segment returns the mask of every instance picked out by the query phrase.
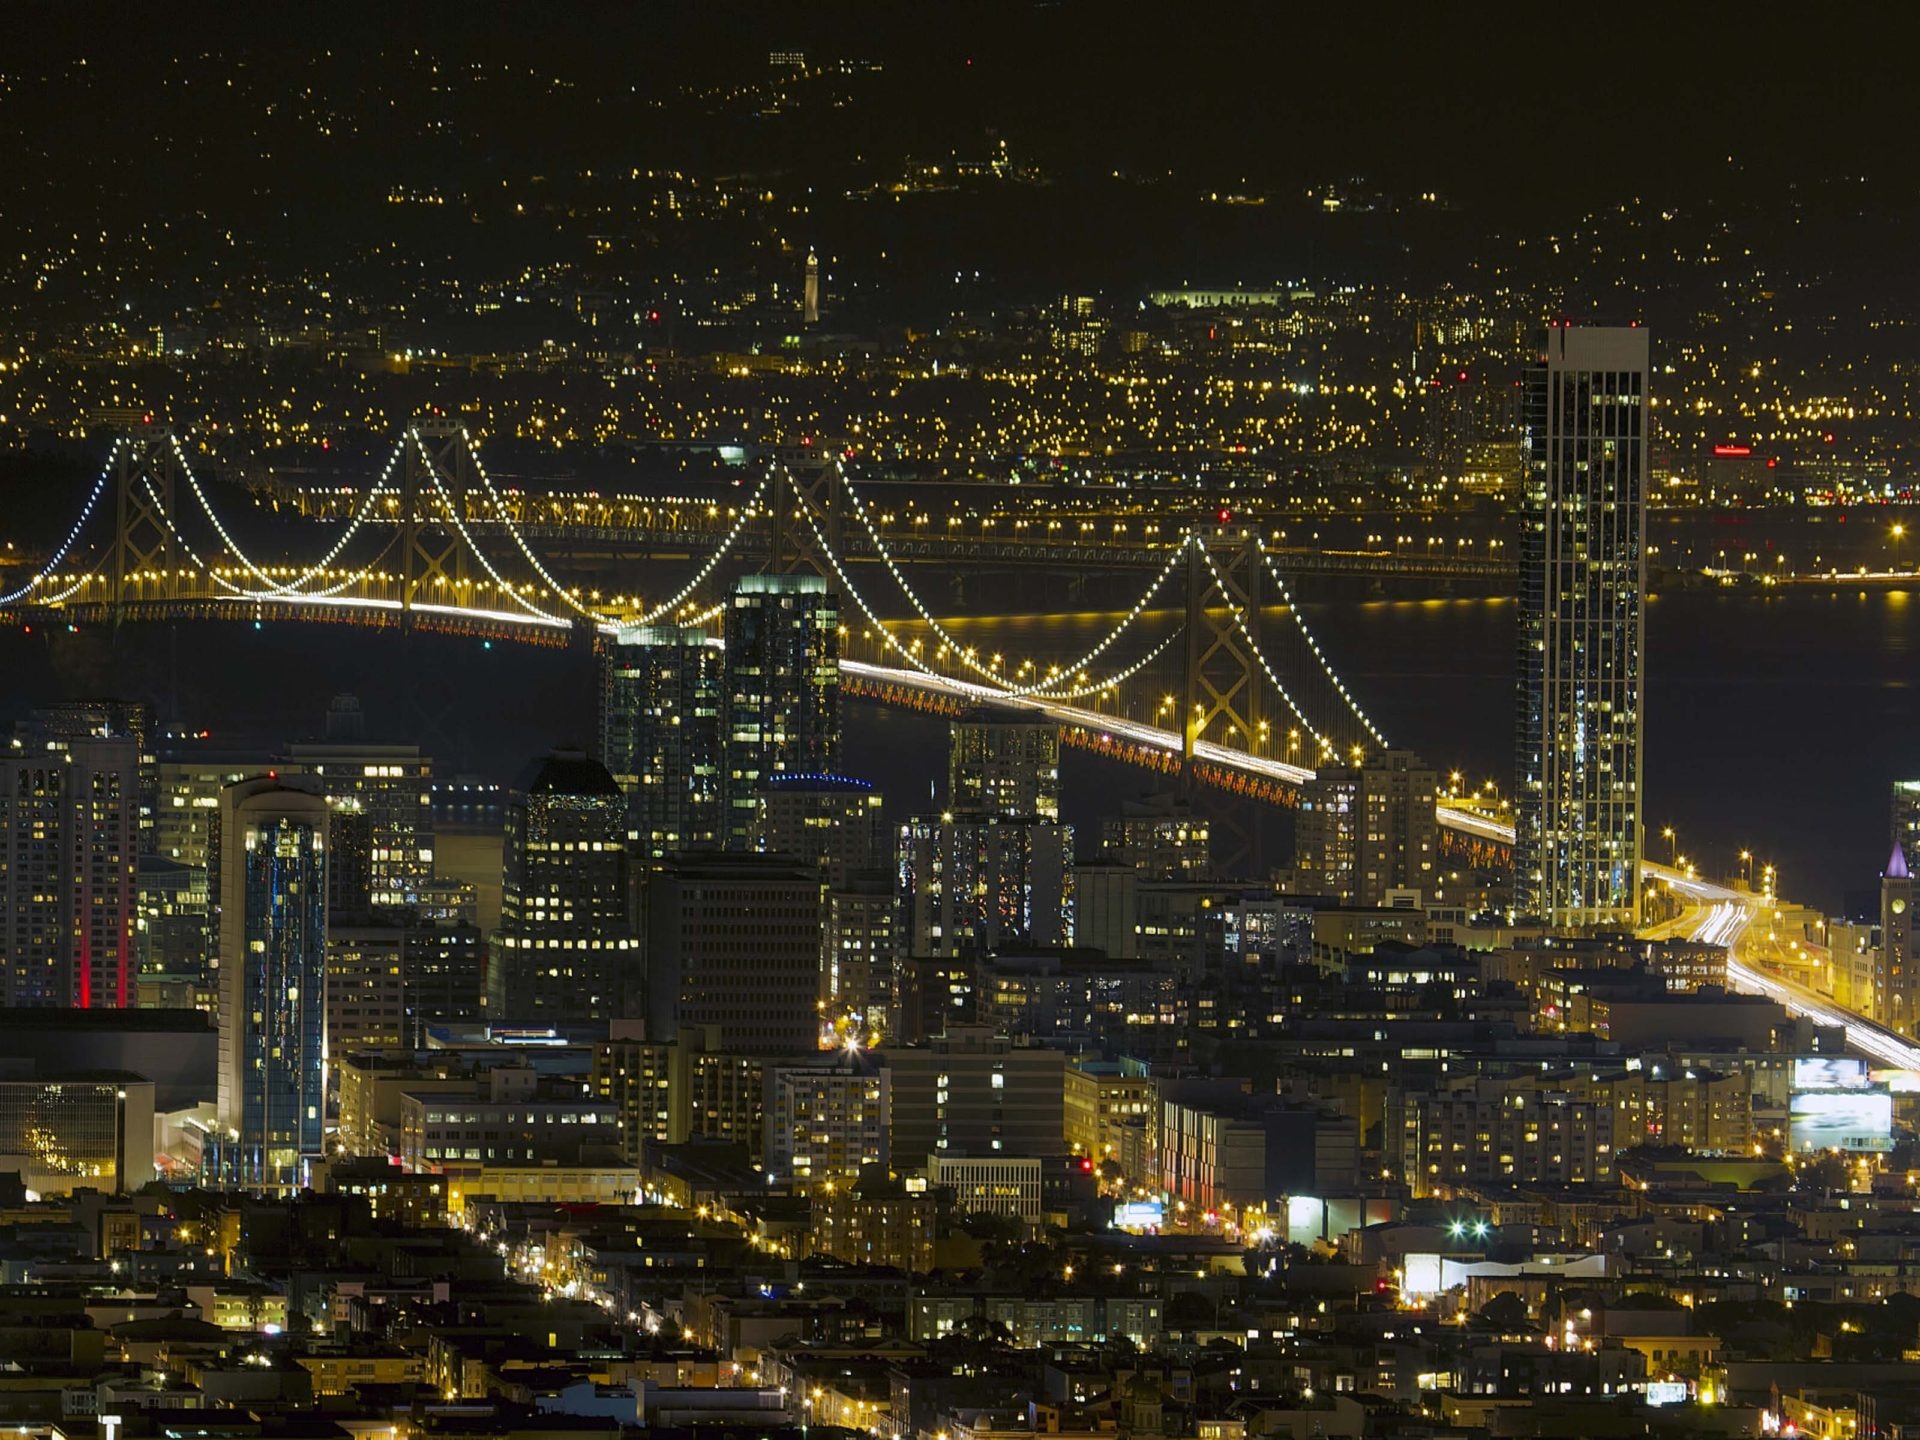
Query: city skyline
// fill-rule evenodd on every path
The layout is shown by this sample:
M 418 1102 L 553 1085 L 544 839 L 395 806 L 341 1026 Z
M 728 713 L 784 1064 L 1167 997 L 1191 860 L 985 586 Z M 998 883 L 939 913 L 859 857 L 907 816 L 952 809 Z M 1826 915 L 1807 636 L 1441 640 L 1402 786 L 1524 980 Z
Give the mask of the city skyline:
M 0 1427 L 47 1440 L 1490 1440 L 1561 1435 L 1852 1439 L 1920 1433 L 1920 966 L 1913 923 L 1920 855 L 1920 295 L 1910 271 L 1920 205 L 1896 18 L 1417 12 L 1383 25 L 1279 6 L 1156 11 L 1033 0 L 953 9 L 867 5 L 108 14 L 29 6 L 0 79 L 12 203 L 0 208 L 0 1282 Z

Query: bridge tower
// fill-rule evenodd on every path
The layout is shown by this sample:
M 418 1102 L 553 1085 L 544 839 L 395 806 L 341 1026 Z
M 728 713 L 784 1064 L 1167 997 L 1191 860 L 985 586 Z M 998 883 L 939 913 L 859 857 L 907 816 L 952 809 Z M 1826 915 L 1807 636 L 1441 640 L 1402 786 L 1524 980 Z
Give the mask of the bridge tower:
M 1193 784 L 1196 746 L 1203 739 L 1232 748 L 1255 751 L 1264 740 L 1261 667 L 1257 654 L 1261 630 L 1263 563 L 1256 538 L 1198 529 L 1191 532 L 1187 558 L 1184 687 L 1181 723 L 1184 783 L 1196 800 L 1204 788 Z M 1248 806 L 1229 803 L 1217 808 L 1214 861 L 1226 875 L 1242 876 L 1257 873 L 1263 852 L 1258 817 Z
M 1254 749 L 1260 738 L 1262 717 L 1260 664 L 1256 654 L 1260 639 L 1262 562 L 1256 539 L 1196 532 L 1192 536 L 1187 558 L 1186 641 L 1182 731 L 1184 760 L 1191 765 L 1197 742 L 1205 738 L 1235 748 Z
M 462 427 L 457 421 L 435 416 L 417 421 L 409 430 L 400 480 L 400 529 L 401 629 L 412 632 L 414 606 L 419 603 L 456 604 L 471 597 L 466 542 L 460 532 L 467 515 L 467 494 L 473 486 L 473 467 Z
M 775 458 L 768 496 L 769 538 L 767 574 L 790 574 L 805 570 L 817 573 L 831 583 L 837 581 L 834 570 L 815 533 L 816 527 L 833 554 L 845 557 L 842 539 L 846 492 L 840 465 L 836 458 L 808 456 L 804 459 Z
M 181 467 L 173 432 L 165 426 L 142 424 L 129 427 L 122 435 L 115 464 L 115 532 L 110 560 L 108 601 L 116 628 L 124 617 L 126 606 L 135 599 L 177 596 L 183 586 L 183 555 L 174 524 L 176 484 Z M 157 574 L 163 582 L 155 586 L 144 577 Z

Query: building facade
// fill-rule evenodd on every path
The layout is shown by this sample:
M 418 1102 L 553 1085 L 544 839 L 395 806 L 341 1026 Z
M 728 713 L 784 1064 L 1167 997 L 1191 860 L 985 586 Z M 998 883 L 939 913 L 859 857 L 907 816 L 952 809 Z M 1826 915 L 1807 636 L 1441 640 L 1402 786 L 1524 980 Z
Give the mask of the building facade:
M 1384 905 L 1391 890 L 1431 891 L 1438 859 L 1438 828 L 1435 814 L 1436 772 L 1409 751 L 1387 750 L 1368 757 L 1361 766 L 1322 768 L 1304 788 L 1296 823 L 1296 885 L 1304 892 L 1330 896 L 1344 903 L 1372 908 Z
M 266 777 L 243 780 L 223 791 L 221 814 L 217 1118 L 224 1134 L 220 1166 L 228 1183 L 282 1193 L 299 1187 L 306 1161 L 321 1153 L 325 1117 L 326 845 L 328 806 L 324 797 Z
M 950 725 L 948 807 L 954 811 L 1009 816 L 1037 816 L 1058 821 L 1060 813 L 1059 725 L 1022 713 L 981 708 L 954 720 Z
M 887 867 L 891 860 L 891 841 L 884 815 L 884 796 L 866 781 L 838 775 L 787 773 L 768 776 L 760 785 L 752 848 L 763 852 L 776 853 L 818 868 L 824 887 L 842 888 L 851 874 Z
M 983 1026 L 949 1026 L 944 1035 L 921 1044 L 881 1051 L 890 1072 L 890 1136 L 895 1168 L 903 1172 L 920 1166 L 930 1155 L 1009 1156 L 1053 1156 L 1065 1154 L 1065 1057 L 1062 1051 L 1014 1042 Z
M 637 859 L 659 859 L 678 850 L 716 847 L 722 842 L 725 684 L 723 651 L 698 627 L 649 626 L 620 631 L 605 666 L 600 723 L 600 755 L 628 800 L 626 826 L 629 848 Z
M 501 922 L 490 955 L 489 1000 L 494 1013 L 517 1022 L 556 1022 L 601 1019 L 623 1015 L 639 996 L 640 941 L 629 919 L 626 801 L 606 767 L 577 750 L 558 750 L 531 767 L 508 798 Z
M 729 596 L 725 619 L 725 773 L 723 780 L 726 843 L 733 849 L 750 846 L 758 811 L 760 783 L 768 776 L 782 772 L 833 773 L 839 753 L 839 617 L 837 600 L 820 577 L 811 575 L 751 575 L 740 578 Z
M 899 895 L 903 953 L 918 956 L 981 955 L 1006 945 L 1043 946 L 1073 943 L 1073 828 L 1042 818 L 971 814 L 914 817 L 903 826 L 899 842 Z
M 647 1016 L 650 1037 L 670 1041 L 689 1028 L 718 1027 L 722 1049 L 744 1054 L 787 1055 L 816 1050 L 820 1031 L 821 892 L 817 873 L 777 855 L 688 854 L 676 857 L 647 878 L 648 995 Z
M 886 1070 L 861 1054 L 842 1054 L 828 1059 L 767 1066 L 762 1161 L 769 1175 L 805 1188 L 846 1184 L 858 1179 L 864 1167 L 888 1165 L 889 1076 Z
M 289 745 L 280 773 L 315 776 L 328 800 L 343 809 L 365 815 L 368 876 L 368 903 L 375 906 L 416 904 L 433 878 L 435 845 L 430 793 L 434 764 L 417 746 L 317 742 Z
M 1539 361 L 1528 373 L 1523 408 L 1523 475 L 1516 742 L 1514 910 L 1555 927 L 1630 927 L 1638 923 L 1641 838 L 1641 723 L 1646 565 L 1644 527 L 1651 433 L 1649 336 L 1643 328 L 1555 328 L 1548 330 Z
M 136 879 L 140 748 L 132 736 L 104 734 L 70 738 L 26 725 L 0 752 L 0 987 L 9 1006 L 129 1007 L 136 1002 L 135 933 L 138 915 Z
M 1203 881 L 1211 875 L 1210 822 L 1187 801 L 1168 793 L 1124 801 L 1121 816 L 1106 821 L 1103 827 L 1103 846 L 1110 856 L 1134 869 L 1143 881 Z

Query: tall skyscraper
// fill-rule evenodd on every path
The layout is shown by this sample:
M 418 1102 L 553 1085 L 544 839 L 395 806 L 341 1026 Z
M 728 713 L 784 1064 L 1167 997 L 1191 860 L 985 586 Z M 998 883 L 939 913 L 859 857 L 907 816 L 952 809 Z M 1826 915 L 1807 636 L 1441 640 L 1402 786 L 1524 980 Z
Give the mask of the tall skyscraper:
M 305 742 L 289 746 L 279 772 L 315 776 L 330 802 L 357 806 L 365 813 L 369 851 L 370 902 L 375 906 L 415 904 L 430 886 L 434 873 L 434 832 L 431 805 L 432 761 L 415 746 L 329 742 Z
M 680 850 L 717 847 L 723 838 L 722 784 L 725 761 L 723 713 L 726 707 L 723 651 L 698 627 L 636 627 L 619 633 L 607 660 L 601 714 L 600 755 L 627 798 L 626 830 L 630 851 L 636 858 L 657 860 Z
M 326 847 L 328 808 L 325 798 L 266 776 L 240 781 L 223 791 L 221 806 L 217 1118 L 223 1134 L 219 1165 L 224 1181 L 247 1188 L 285 1191 L 299 1187 L 304 1159 L 321 1154 L 325 1111 Z
M 1388 892 L 1395 889 L 1430 890 L 1438 855 L 1438 833 L 1435 812 L 1436 773 L 1409 751 L 1388 750 L 1369 757 L 1361 767 L 1323 767 L 1304 788 L 1296 822 L 1295 885 L 1304 892 L 1331 896 L 1345 903 L 1366 907 L 1385 905 Z
M 893 1000 L 895 984 L 894 963 L 897 934 L 893 878 L 888 868 L 852 872 L 841 885 L 824 894 L 820 950 L 820 987 L 827 1022 L 855 1041 L 894 1033 Z
M 803 300 L 803 322 L 810 326 L 818 323 L 820 316 L 820 266 L 817 254 L 810 250 L 805 265 Z
M 949 742 L 949 806 L 954 812 L 1059 818 L 1060 796 L 1059 763 L 1060 740 L 1058 723 L 1018 712 L 979 707 L 951 723 Z
M 1514 910 L 1557 927 L 1631 926 L 1638 920 L 1641 837 L 1641 738 L 1645 572 L 1644 525 L 1651 419 L 1648 408 L 1649 338 L 1644 328 L 1558 328 L 1550 329 L 1525 385 L 1522 433 L 1523 485 L 1517 695 L 1514 876 Z
M 508 797 L 501 923 L 493 941 L 490 1011 L 497 1019 L 513 1023 L 595 1020 L 622 1016 L 638 997 L 640 948 L 630 917 L 625 800 L 606 767 L 577 750 L 560 749 L 533 765 Z
M 140 744 L 131 734 L 98 733 L 70 735 L 29 722 L 0 751 L 0 987 L 7 1005 L 124 1008 L 136 1003 L 134 937 L 138 914 L 136 882 Z
M 704 1027 L 718 1027 L 725 1052 L 781 1056 L 818 1048 L 821 889 L 816 871 L 776 855 L 688 854 L 674 858 L 647 878 L 649 1004 L 646 1015 L 650 1038 L 668 1041 Z
M 782 772 L 831 773 L 839 751 L 839 623 L 836 599 L 817 575 L 742 576 L 730 595 L 725 619 L 726 767 L 724 786 L 728 848 L 746 848 L 751 842 L 759 806 L 758 788 L 763 777 Z

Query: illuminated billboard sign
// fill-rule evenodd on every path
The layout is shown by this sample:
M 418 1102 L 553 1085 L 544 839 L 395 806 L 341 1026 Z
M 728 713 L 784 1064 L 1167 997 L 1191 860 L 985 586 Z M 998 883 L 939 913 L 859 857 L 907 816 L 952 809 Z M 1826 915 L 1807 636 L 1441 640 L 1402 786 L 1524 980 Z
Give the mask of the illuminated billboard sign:
M 1115 1205 L 1112 1224 L 1115 1229 L 1143 1231 L 1157 1231 L 1164 1224 L 1164 1206 L 1158 1201 L 1146 1202 L 1127 1202 Z
M 1798 1057 L 1793 1061 L 1791 1089 L 1797 1091 L 1860 1089 L 1869 1087 L 1871 1080 L 1865 1060 L 1843 1057 Z
M 1797 1152 L 1830 1150 L 1884 1152 L 1892 1149 L 1893 1100 L 1886 1089 L 1854 1089 L 1797 1091 L 1790 1095 L 1789 1136 L 1792 1148 Z

